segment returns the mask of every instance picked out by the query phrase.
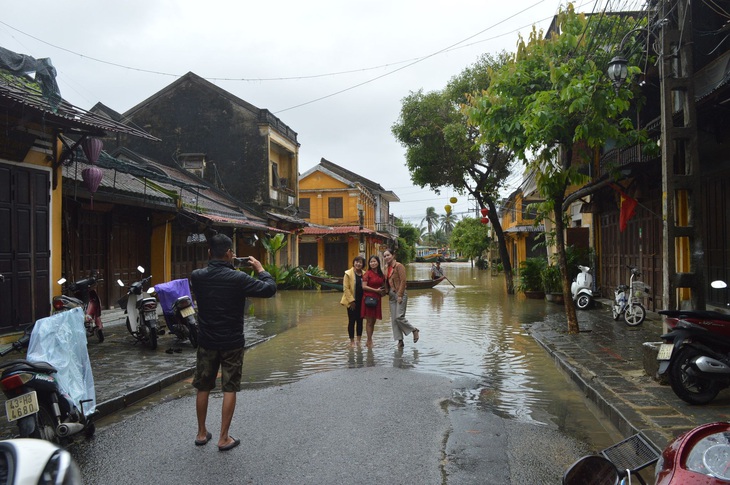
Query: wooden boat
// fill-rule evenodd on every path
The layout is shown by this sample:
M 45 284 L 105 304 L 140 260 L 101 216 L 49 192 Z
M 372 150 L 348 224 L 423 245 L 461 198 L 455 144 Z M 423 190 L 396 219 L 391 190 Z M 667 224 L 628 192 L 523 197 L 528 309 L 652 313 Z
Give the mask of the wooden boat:
M 328 277 L 316 276 L 306 272 L 307 276 L 322 287 L 343 291 L 343 277 Z M 445 279 L 445 277 L 435 279 L 407 280 L 407 290 L 424 289 L 433 288 Z

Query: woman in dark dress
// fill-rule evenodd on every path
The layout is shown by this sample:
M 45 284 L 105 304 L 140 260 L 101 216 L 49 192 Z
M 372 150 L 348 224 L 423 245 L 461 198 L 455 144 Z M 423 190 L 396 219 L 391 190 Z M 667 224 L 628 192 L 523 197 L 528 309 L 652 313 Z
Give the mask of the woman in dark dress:
M 381 302 L 381 296 L 385 294 L 385 277 L 381 269 L 380 260 L 377 256 L 371 256 L 368 262 L 369 269 L 364 274 L 362 280 L 363 290 L 362 315 L 366 322 L 366 328 L 367 340 L 366 345 L 369 349 L 373 344 L 372 338 L 374 331 L 375 322 L 382 319 Z M 374 297 L 377 301 L 376 306 L 368 306 L 364 303 L 367 297 Z

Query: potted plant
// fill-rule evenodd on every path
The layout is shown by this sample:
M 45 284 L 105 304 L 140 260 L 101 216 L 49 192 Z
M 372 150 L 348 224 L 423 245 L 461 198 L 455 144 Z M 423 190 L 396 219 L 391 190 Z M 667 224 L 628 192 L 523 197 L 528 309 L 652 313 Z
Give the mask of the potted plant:
M 556 303 L 563 303 L 564 301 L 563 297 L 562 280 L 560 269 L 557 265 L 546 265 L 541 274 L 543 289 L 545 293 L 545 298 L 549 301 Z
M 521 262 L 519 266 L 519 277 L 518 290 L 524 292 L 527 298 L 532 298 L 541 299 L 545 297 L 545 293 L 543 289 L 542 276 L 543 269 L 547 266 L 547 261 L 542 258 L 534 258 L 528 258 Z

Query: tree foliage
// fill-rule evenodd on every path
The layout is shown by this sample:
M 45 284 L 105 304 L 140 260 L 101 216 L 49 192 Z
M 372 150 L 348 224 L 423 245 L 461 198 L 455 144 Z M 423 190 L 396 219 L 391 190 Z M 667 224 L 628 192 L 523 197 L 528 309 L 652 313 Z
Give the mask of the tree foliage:
M 535 174 L 539 193 L 545 200 L 542 210 L 553 210 L 559 263 L 563 277 L 563 289 L 570 332 L 578 332 L 575 308 L 571 299 L 565 259 L 563 203 L 568 186 L 586 182 L 583 169 L 609 141 L 620 147 L 644 140 L 646 135 L 636 130 L 627 114 L 634 93 L 627 86 L 616 91 L 604 71 L 614 53 L 607 46 L 615 46 L 623 35 L 637 25 L 625 18 L 607 15 L 594 15 L 589 18 L 576 13 L 570 3 L 557 17 L 558 33 L 546 38 L 533 28 L 527 41 L 521 38 L 517 49 L 500 68 L 492 71 L 490 87 L 481 94 L 471 97 L 465 111 L 472 123 L 478 127 L 484 144 L 498 143 L 515 154 Z
M 464 256 L 470 259 L 474 259 L 479 257 L 489 248 L 491 240 L 489 233 L 488 227 L 476 219 L 467 217 L 456 223 L 451 234 L 450 245 Z
M 512 273 L 496 206 L 500 191 L 510 173 L 512 154 L 497 143 L 481 143 L 479 126 L 469 123 L 461 107 L 471 95 L 476 95 L 489 86 L 489 72 L 507 60 L 507 54 L 496 56 L 486 55 L 452 79 L 443 90 L 425 93 L 421 90 L 413 92 L 403 99 L 399 119 L 392 127 L 393 136 L 406 148 L 406 161 L 413 182 L 422 187 L 429 187 L 438 194 L 442 188 L 451 187 L 459 194 L 470 193 L 482 208 L 487 208 L 500 244 L 500 255 L 506 266 L 505 275 L 508 293 L 513 293 Z M 432 222 L 429 226 L 429 233 L 434 232 Z M 436 237 L 435 232 L 431 237 L 431 245 Z

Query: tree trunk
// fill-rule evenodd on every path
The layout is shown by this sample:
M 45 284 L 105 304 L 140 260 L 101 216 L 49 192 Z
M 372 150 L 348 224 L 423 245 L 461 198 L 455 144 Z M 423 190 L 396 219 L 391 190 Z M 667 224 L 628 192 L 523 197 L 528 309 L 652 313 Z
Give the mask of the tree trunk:
M 512 268 L 503 230 L 500 223 L 497 210 L 495 205 L 491 198 L 485 198 L 484 202 L 489 206 L 489 218 L 493 225 L 498 242 L 499 252 L 503 267 L 507 294 L 514 294 L 515 292 L 513 274 Z

